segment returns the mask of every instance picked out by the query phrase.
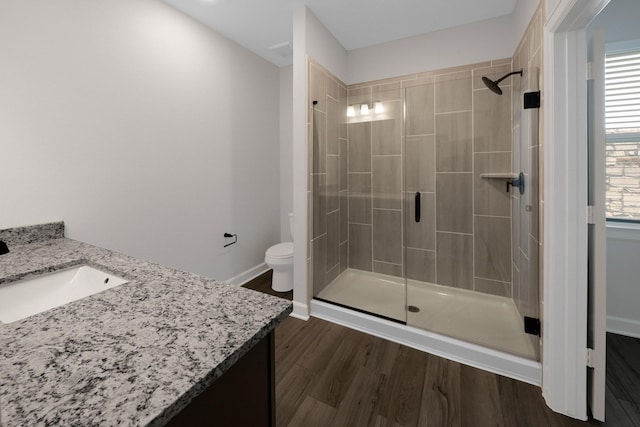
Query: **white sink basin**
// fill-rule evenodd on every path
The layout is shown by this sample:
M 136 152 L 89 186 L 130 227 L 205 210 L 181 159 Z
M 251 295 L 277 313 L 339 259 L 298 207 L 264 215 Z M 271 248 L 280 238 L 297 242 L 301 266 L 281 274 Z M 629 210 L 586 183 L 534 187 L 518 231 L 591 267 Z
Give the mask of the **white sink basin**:
M 0 323 L 10 323 L 89 296 L 120 285 L 126 283 L 127 280 L 85 265 L 75 267 L 14 282 L 4 285 L 0 285 Z

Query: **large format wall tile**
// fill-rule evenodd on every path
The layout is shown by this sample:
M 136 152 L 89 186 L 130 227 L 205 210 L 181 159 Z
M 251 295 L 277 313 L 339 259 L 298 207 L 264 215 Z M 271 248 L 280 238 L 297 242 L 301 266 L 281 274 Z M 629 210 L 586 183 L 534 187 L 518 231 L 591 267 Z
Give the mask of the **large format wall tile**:
M 342 243 L 341 244 L 339 248 L 340 254 L 340 274 L 348 268 L 348 242 L 346 241 Z
M 519 245 L 525 256 L 529 257 L 529 243 L 527 237 L 532 230 L 532 201 L 531 203 L 532 193 L 531 188 L 527 188 L 531 182 L 531 150 L 527 147 L 529 143 L 529 137 L 522 134 L 520 152 L 520 170 L 525 176 L 525 193 L 521 195 L 518 194 L 520 204 L 518 208 L 520 215 L 518 220 L 519 222 L 520 244 Z
M 348 172 L 371 172 L 371 122 L 366 123 L 359 123 L 349 124 L 349 134 L 348 167 Z
M 415 221 L 415 192 L 406 192 L 405 229 L 405 243 L 406 247 L 435 250 L 435 193 L 421 193 L 420 223 Z
M 397 209 L 402 209 L 402 204 L 401 195 L 402 183 L 401 167 L 402 161 L 401 156 L 374 156 L 372 159 L 372 202 L 374 208 Z
M 438 173 L 436 177 L 436 230 L 461 233 L 473 233 L 473 198 L 472 173 Z
M 325 279 L 327 286 L 334 280 L 335 280 L 340 273 L 340 266 L 341 265 L 337 264 L 335 266 L 328 271 L 327 271 L 326 275 L 326 279 Z
M 528 275 L 529 279 L 529 296 L 530 304 L 528 312 L 524 314 L 538 319 L 539 315 L 540 288 L 539 277 L 539 250 L 540 248 L 537 242 L 529 235 L 530 246 L 529 267 Z
M 506 218 L 475 216 L 475 239 L 474 246 L 475 264 L 475 276 L 477 277 L 506 282 L 511 282 L 511 229 L 510 218 Z
M 399 210 L 387 210 L 373 209 L 373 259 L 379 261 L 398 264 L 402 264 L 402 212 Z
M 408 279 L 431 283 L 436 283 L 436 251 L 406 248 L 406 272 Z
M 520 290 L 520 273 L 516 264 L 516 262 L 514 259 L 512 271 L 513 272 L 512 283 L 512 297 L 520 313 L 522 313 L 521 309 Z
M 339 187 L 340 191 L 348 189 L 348 176 L 347 178 L 348 170 L 348 158 L 347 154 L 348 148 L 348 144 L 347 140 L 343 140 L 341 139 L 339 143 L 339 150 L 340 172 L 340 182 Z
M 519 251 L 519 261 L 518 259 L 519 276 L 518 280 L 519 284 L 519 303 L 518 308 L 522 316 L 526 315 L 524 314 L 530 312 L 530 307 L 531 301 L 529 300 L 530 294 L 529 277 L 529 273 L 530 269 L 529 260 L 522 251 Z
M 475 284 L 474 289 L 476 291 L 499 296 L 508 297 L 512 297 L 512 288 L 511 283 L 507 282 L 502 282 L 491 280 L 479 278 L 474 279 Z
M 319 111 L 313 111 L 312 134 L 313 160 L 313 173 L 326 173 L 326 132 L 325 128 L 326 124 L 326 118 L 325 114 Z
M 471 71 L 465 71 L 436 77 L 435 89 L 436 101 L 436 113 L 454 112 L 471 110 L 472 106 L 472 92 Z
M 511 87 L 503 87 L 503 95 L 498 95 L 487 89 L 474 91 L 474 97 L 473 101 L 474 109 L 474 152 L 511 151 L 511 134 L 512 130 L 511 117 Z
M 486 85 L 483 83 L 482 78 L 484 76 L 490 79 L 495 81 L 502 77 L 511 71 L 511 59 L 507 63 L 500 65 L 488 67 L 480 68 L 474 68 L 473 73 L 473 89 L 486 89 Z M 500 87 L 502 88 L 507 86 L 511 86 L 511 80 L 507 80 L 500 83 Z
M 520 222 L 521 217 L 520 212 L 520 198 L 519 194 L 512 194 L 511 198 L 512 214 L 512 260 L 516 265 L 519 259 L 520 243 L 520 229 L 521 231 Z
M 339 140 L 340 112 L 340 106 L 338 102 L 328 97 L 327 102 L 326 126 L 327 142 L 327 154 L 332 154 L 339 155 L 339 148 L 338 144 Z
M 338 156 L 334 155 L 328 155 L 327 159 L 326 198 L 327 196 L 326 209 L 327 213 L 335 211 L 339 209 L 339 201 L 338 197 L 339 187 L 339 164 L 340 160 Z
M 327 247 L 326 249 L 327 253 L 326 260 L 327 270 L 330 270 L 337 266 L 339 262 L 339 212 L 335 211 L 327 215 Z
M 313 285 L 314 295 L 316 295 L 322 291 L 326 284 L 326 256 L 327 252 L 326 241 L 326 235 L 314 239 L 312 242 L 313 250 L 312 248 L 313 276 Z
M 406 135 L 422 135 L 434 133 L 434 88 L 432 84 L 425 84 L 427 85 L 409 87 L 405 89 L 405 106 L 407 113 L 405 125 Z
M 326 174 L 314 174 L 312 177 L 313 182 L 312 199 L 313 221 L 313 238 L 317 238 L 321 235 L 326 233 L 326 195 L 325 197 L 326 178 Z
M 526 182 L 527 191 L 529 191 L 530 196 L 528 200 L 531 207 L 531 214 L 530 233 L 536 240 L 540 241 L 539 224 L 539 205 L 540 195 L 539 188 L 540 190 L 539 179 L 539 147 L 537 146 L 529 148 L 531 166 L 530 173 Z
M 340 116 L 339 131 L 339 138 L 344 139 L 348 139 L 348 133 L 346 115 L 348 104 L 347 91 L 346 87 L 340 87 L 340 97 L 339 101 L 340 111 L 339 118 Z
M 472 112 L 461 112 L 459 113 L 440 114 L 436 116 L 436 170 L 439 172 L 472 172 L 472 156 L 473 152 L 472 139 Z
M 399 118 L 392 118 L 392 119 L 372 121 L 372 155 L 401 155 L 401 124 Z
M 511 80 L 505 81 L 503 97 L 490 93 L 481 82 L 481 77 L 499 78 L 510 70 L 512 60 L 489 62 L 377 82 L 359 84 L 348 88 L 348 103 L 356 107 L 365 102 L 373 109 L 373 101 L 384 101 L 384 115 L 371 114 L 372 122 L 361 116 L 348 118 L 348 145 L 349 265 L 363 264 L 366 270 L 395 275 L 405 271 L 409 278 L 504 296 L 515 294 L 511 282 L 512 259 L 509 229 L 491 244 L 502 247 L 483 250 L 487 265 L 474 272 L 474 251 L 480 251 L 474 237 L 474 213 L 492 222 L 493 217 L 509 222 L 511 214 L 511 193 L 507 193 L 505 180 L 480 180 L 479 174 L 485 172 L 511 172 L 512 137 L 511 132 Z M 362 240 L 356 246 L 370 252 L 371 265 L 358 256 L 352 240 L 356 233 Z M 415 191 L 421 192 L 421 223 L 415 223 Z M 507 250 L 508 273 L 494 258 L 494 254 Z M 388 227 L 385 218 L 398 215 L 397 226 Z M 360 227 L 358 235 L 355 226 L 368 227 L 369 236 Z
M 474 156 L 475 173 L 474 174 L 474 195 L 475 199 L 474 206 L 475 214 L 480 215 L 501 216 L 510 217 L 511 207 L 510 197 L 513 191 L 519 191 L 510 187 L 510 192 L 507 192 L 507 180 L 503 179 L 494 179 L 480 178 L 482 173 L 511 173 L 511 153 L 506 153 L 476 153 Z
M 307 163 L 307 169 L 309 178 L 307 181 L 307 191 L 312 191 L 312 181 L 311 176 L 315 171 L 314 167 L 316 160 L 314 156 L 316 155 L 314 145 L 315 144 L 312 124 L 308 122 L 307 127 L 307 150 L 308 154 Z
M 405 157 L 405 183 L 407 191 L 435 192 L 435 147 L 433 134 L 425 136 L 410 136 L 406 137 L 405 148 L 406 152 Z
M 458 288 L 469 289 L 473 289 L 473 236 L 469 234 L 448 233 L 438 232 L 436 237 L 437 257 L 437 283 Z
M 348 229 L 348 157 L 349 153 L 348 132 L 346 125 L 347 87 L 323 68 L 310 60 L 309 65 L 309 100 L 318 102 L 314 106 L 311 102 L 308 110 L 309 186 L 309 220 L 310 237 L 308 250 L 311 264 L 309 279 L 313 281 L 314 293 L 318 292 L 347 267 Z M 365 135 L 362 144 L 365 150 L 370 137 Z M 366 156 L 370 156 L 370 147 Z
M 310 100 L 318 101 L 316 108 L 319 111 L 326 112 L 326 108 L 327 79 L 326 77 L 320 68 L 310 63 L 309 74 L 309 94 Z
M 349 263 L 349 268 L 359 269 L 366 271 L 372 271 L 372 234 L 371 225 L 349 224 L 349 249 L 348 253 Z
M 398 81 L 388 83 L 375 85 L 372 88 L 372 101 L 388 101 L 401 100 L 401 83 L 402 82 Z
M 348 224 L 349 220 L 348 215 L 348 191 L 343 191 L 339 193 L 340 205 L 339 215 L 340 217 L 340 226 L 339 224 L 340 232 L 340 238 L 339 240 L 341 244 L 348 241 Z
M 399 277 L 403 277 L 404 275 L 403 270 L 403 266 L 400 264 L 396 264 L 377 261 L 373 261 L 373 271 L 377 273 Z
M 528 257 L 520 250 L 519 265 L 519 275 L 518 279 L 519 285 L 519 297 L 516 302 L 522 315 L 526 316 L 535 317 L 539 317 L 539 302 L 540 298 L 539 275 L 539 246 L 534 239 L 528 236 L 530 248 Z M 517 280 L 514 277 L 514 282 Z
M 349 222 L 363 224 L 371 224 L 371 174 L 367 173 L 360 173 L 358 174 L 349 174 Z
M 363 87 L 361 88 L 348 88 L 348 103 L 353 106 L 357 108 L 362 103 L 371 104 L 372 100 L 372 87 Z
M 341 95 L 342 84 L 335 79 L 330 76 L 326 76 L 326 82 L 327 86 L 326 88 L 327 92 L 327 96 L 335 100 L 339 100 Z

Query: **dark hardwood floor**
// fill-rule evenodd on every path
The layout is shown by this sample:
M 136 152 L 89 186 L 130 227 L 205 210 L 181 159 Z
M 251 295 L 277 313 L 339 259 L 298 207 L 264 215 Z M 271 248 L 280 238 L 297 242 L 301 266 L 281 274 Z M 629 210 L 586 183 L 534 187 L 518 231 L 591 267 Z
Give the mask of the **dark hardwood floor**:
M 633 427 L 640 426 L 640 339 L 615 334 L 607 333 L 607 356 L 606 404 L 605 416 L 607 425 L 626 427 Z
M 273 274 L 273 270 L 269 270 L 263 274 L 253 279 L 247 283 L 242 286 L 244 287 L 262 292 L 271 295 L 277 296 L 291 301 L 293 298 L 293 291 L 285 292 L 278 292 L 274 291 L 271 287 L 271 282 Z
M 564 427 L 593 426 L 633 427 L 640 426 L 640 340 L 608 334 L 607 423 L 582 422 L 554 413 L 544 403 L 540 388 L 454 362 L 315 318 L 305 321 L 288 317 L 276 330 L 276 417 L 278 426 L 487 426 L 560 426 Z M 270 277 L 267 273 L 244 286 L 291 299 L 292 295 L 276 293 L 270 289 Z

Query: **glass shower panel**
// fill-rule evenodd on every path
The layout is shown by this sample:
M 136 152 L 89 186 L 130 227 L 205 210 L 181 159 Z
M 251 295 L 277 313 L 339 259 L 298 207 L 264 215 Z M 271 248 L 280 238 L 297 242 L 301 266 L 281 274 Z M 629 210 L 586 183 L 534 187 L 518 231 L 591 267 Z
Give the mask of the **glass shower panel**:
M 311 198 L 313 215 L 312 259 L 314 298 L 337 304 L 399 322 L 406 322 L 403 238 L 402 195 L 403 188 L 402 125 L 401 91 L 399 81 L 397 85 L 371 85 L 352 89 L 335 103 L 340 108 L 335 116 L 331 111 L 332 97 L 327 89 L 324 110 L 320 102 L 311 110 L 310 141 L 313 157 Z M 318 72 L 310 75 L 310 98 L 314 101 L 328 76 Z M 329 260 L 331 231 L 334 227 L 339 229 L 338 259 Z M 329 130 L 336 121 L 341 131 L 338 137 L 338 150 L 330 150 L 333 139 Z M 332 161 L 338 170 L 337 183 L 331 180 Z M 329 202 L 333 194 L 337 194 L 337 203 Z M 339 191 L 332 190 L 334 183 Z
M 513 297 L 522 322 L 525 316 L 534 319 L 539 319 L 539 306 L 540 302 L 539 287 L 540 231 L 540 175 L 539 108 L 524 108 L 527 99 L 535 99 L 535 94 L 538 94 L 539 70 L 535 68 L 523 69 L 523 76 L 517 87 L 519 89 L 514 96 L 514 113 L 516 106 L 518 112 L 514 117 L 514 136 L 518 143 L 514 152 L 514 171 L 523 172 L 525 187 L 524 192 L 514 191 L 512 195 L 514 240 L 513 266 L 514 282 Z M 539 336 L 527 335 L 530 345 L 534 352 L 535 358 L 539 358 Z
M 480 79 L 483 74 L 496 81 L 505 72 L 503 67 L 470 69 L 404 82 L 403 97 L 405 111 L 404 132 L 404 176 L 405 268 L 407 279 L 407 324 L 441 334 L 531 358 L 535 357 L 529 338 L 523 333 L 521 316 L 514 300 L 512 245 L 512 185 L 517 171 L 512 168 L 514 125 L 512 121 L 512 100 L 515 85 L 519 85 L 520 76 L 516 75 L 500 83 L 501 95 L 489 90 Z

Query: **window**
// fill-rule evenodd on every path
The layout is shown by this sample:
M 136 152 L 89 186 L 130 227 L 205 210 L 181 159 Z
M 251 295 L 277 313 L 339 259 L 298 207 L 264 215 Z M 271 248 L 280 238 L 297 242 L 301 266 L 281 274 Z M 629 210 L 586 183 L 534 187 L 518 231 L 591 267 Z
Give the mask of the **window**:
M 606 136 L 606 214 L 608 219 L 627 221 L 640 221 L 640 49 L 638 50 L 606 55 L 605 66 L 605 114 Z

